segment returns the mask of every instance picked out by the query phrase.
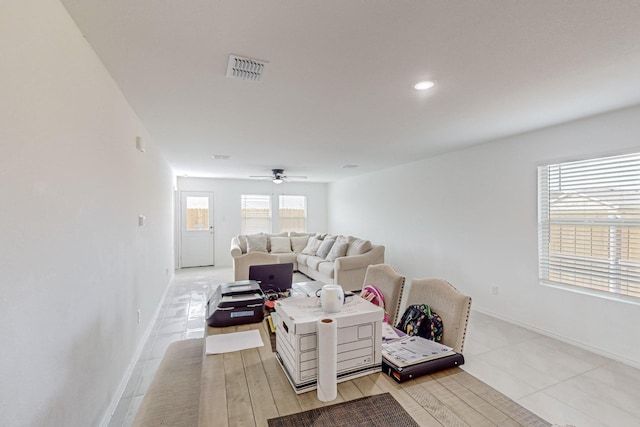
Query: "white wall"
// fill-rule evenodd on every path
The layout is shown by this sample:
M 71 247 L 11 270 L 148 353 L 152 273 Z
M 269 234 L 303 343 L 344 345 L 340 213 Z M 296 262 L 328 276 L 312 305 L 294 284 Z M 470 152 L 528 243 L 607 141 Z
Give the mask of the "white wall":
M 178 177 L 178 191 L 206 191 L 214 193 L 215 261 L 216 266 L 231 266 L 230 244 L 232 238 L 240 233 L 241 221 L 241 194 L 255 194 L 272 195 L 272 201 L 277 201 L 280 194 L 307 196 L 307 231 L 312 232 L 327 232 L 327 184 L 321 183 L 288 182 L 280 184 L 274 184 L 268 180 L 248 180 Z M 277 232 L 277 219 L 274 217 L 274 232 Z M 176 265 L 180 264 L 176 259 Z M 176 248 L 176 253 L 180 252 Z
M 409 278 L 438 277 L 446 279 L 473 298 L 473 308 L 478 309 L 597 351 L 636 366 L 640 366 L 640 329 L 634 326 L 640 323 L 640 306 L 608 300 L 538 285 L 537 276 L 537 165 L 560 160 L 569 160 L 640 149 L 640 108 L 632 108 L 481 145 L 380 172 L 330 184 L 328 197 L 330 232 L 353 234 L 386 246 L 386 261 Z M 491 286 L 499 286 L 498 295 L 491 295 Z
M 118 391 L 154 313 L 173 274 L 172 197 L 173 177 L 168 167 L 115 84 L 59 1 L 18 0 L 0 2 L 0 239 L 0 426 L 96 426 L 103 420 Z M 147 142 L 147 153 L 135 151 L 135 136 L 143 136 Z M 147 215 L 147 226 L 137 227 L 138 214 Z M 137 324 L 137 308 L 141 308 L 142 322 Z

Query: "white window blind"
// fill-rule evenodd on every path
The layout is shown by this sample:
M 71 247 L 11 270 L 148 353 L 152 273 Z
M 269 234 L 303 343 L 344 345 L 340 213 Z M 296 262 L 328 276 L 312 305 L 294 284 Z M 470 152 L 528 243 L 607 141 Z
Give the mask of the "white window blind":
M 307 214 L 306 207 L 306 196 L 284 195 L 279 195 L 279 232 L 288 232 L 292 231 L 297 232 L 306 232 L 306 218 Z
M 241 195 L 241 234 L 270 233 L 272 232 L 271 195 Z
M 542 283 L 568 285 L 617 295 L 623 298 L 640 298 L 640 153 L 542 166 L 538 168 L 539 274 Z

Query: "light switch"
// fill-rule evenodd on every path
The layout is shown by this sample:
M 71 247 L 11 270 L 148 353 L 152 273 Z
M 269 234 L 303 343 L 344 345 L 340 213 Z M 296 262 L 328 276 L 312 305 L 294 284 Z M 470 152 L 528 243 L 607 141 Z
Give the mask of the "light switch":
M 138 225 L 140 226 L 144 226 L 145 225 L 146 217 L 143 215 L 139 215 L 138 221 Z

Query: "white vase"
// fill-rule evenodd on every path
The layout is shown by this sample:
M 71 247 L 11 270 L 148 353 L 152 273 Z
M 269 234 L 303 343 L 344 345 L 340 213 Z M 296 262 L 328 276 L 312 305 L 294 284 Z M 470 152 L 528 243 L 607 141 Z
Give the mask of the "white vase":
M 324 312 L 329 313 L 336 313 L 341 311 L 344 303 L 344 291 L 340 285 L 324 285 L 320 293 L 321 305 Z

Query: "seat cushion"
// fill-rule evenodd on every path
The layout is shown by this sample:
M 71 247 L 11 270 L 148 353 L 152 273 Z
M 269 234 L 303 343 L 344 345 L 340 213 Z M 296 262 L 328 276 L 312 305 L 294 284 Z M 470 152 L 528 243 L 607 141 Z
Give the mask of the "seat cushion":
M 335 270 L 334 269 L 334 263 L 329 261 L 324 260 L 326 261 L 321 263 L 318 266 L 318 270 L 322 275 L 330 278 L 333 279 Z
M 296 257 L 296 259 L 299 265 L 307 266 L 307 261 L 311 256 L 312 255 L 302 254 L 298 254 Z
M 315 256 L 309 256 L 306 261 L 306 265 L 310 268 L 316 270 L 318 270 L 318 266 L 320 263 L 327 262 L 324 258 L 319 257 Z

